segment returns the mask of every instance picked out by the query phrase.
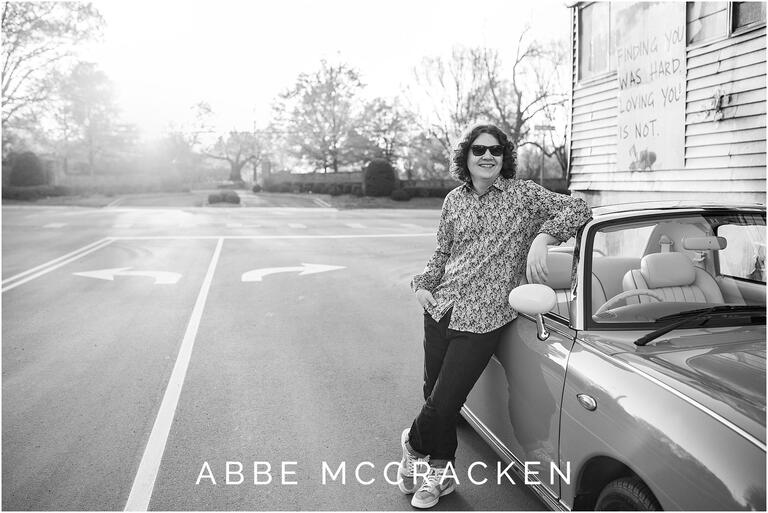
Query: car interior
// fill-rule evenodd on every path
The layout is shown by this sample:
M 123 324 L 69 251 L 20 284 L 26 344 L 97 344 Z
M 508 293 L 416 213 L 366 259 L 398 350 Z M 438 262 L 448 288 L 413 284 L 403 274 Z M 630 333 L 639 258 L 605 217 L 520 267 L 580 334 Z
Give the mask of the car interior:
M 648 305 L 656 303 L 680 304 L 693 303 L 704 306 L 765 304 L 764 241 L 762 247 L 762 258 L 759 252 L 753 267 L 758 279 L 745 279 L 724 273 L 718 263 L 719 253 L 728 247 L 728 238 L 717 233 L 701 216 L 688 219 L 680 218 L 648 225 L 643 233 L 644 243 L 634 251 L 607 252 L 596 245 L 592 256 L 591 309 L 594 320 L 611 321 L 610 311 L 633 305 Z M 569 315 L 573 266 L 573 240 L 564 245 L 551 247 L 547 258 L 548 276 L 544 283 L 555 291 L 557 302 L 550 313 L 567 319 Z M 755 247 L 761 248 L 759 241 Z

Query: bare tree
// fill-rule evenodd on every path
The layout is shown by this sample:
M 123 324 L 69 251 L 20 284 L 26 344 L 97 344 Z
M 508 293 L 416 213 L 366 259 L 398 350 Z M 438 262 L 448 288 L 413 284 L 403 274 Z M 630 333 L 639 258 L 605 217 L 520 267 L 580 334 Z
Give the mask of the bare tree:
M 550 150 L 532 137 L 532 124 L 536 120 L 550 124 L 565 121 L 565 107 L 567 99 L 565 76 L 563 67 L 567 60 L 567 52 L 562 41 L 545 44 L 527 38 L 527 28 L 518 39 L 515 56 L 508 76 L 504 76 L 504 68 L 498 50 L 483 49 L 480 53 L 487 82 L 487 101 L 485 115 L 509 134 L 516 146 L 529 144 L 537 147 L 548 157 L 555 156 L 564 171 L 567 167 L 565 152 L 565 140 L 555 140 L 554 131 L 549 131 Z
M 76 45 L 99 34 L 104 22 L 100 14 L 90 3 L 68 2 L 4 2 L 2 6 L 2 100 L 3 104 L 2 123 L 4 129 L 15 116 L 49 98 L 52 91 L 52 79 L 56 76 L 53 72 L 64 59 L 72 55 Z
M 410 108 L 416 115 L 416 119 L 423 131 L 438 141 L 445 151 L 446 157 L 450 156 L 455 139 L 467 126 L 480 120 L 487 109 L 484 108 L 487 85 L 481 55 L 478 50 L 455 46 L 449 59 L 441 57 L 427 57 L 423 59 L 420 67 L 414 69 L 415 84 L 405 92 Z
M 454 48 L 449 60 L 438 57 L 425 58 L 420 68 L 414 70 L 415 83 L 405 94 L 423 132 L 440 142 L 449 160 L 455 137 L 468 126 L 478 122 L 491 122 L 503 129 L 517 146 L 529 144 L 538 147 L 548 156 L 555 156 L 565 170 L 565 140 L 555 140 L 555 131 L 549 133 L 549 145 L 533 139 L 533 123 L 540 122 L 550 124 L 565 123 L 565 104 L 567 100 L 564 66 L 568 57 L 563 42 L 544 44 L 530 39 L 526 29 L 519 37 L 513 60 L 506 67 L 498 50 L 483 48 Z

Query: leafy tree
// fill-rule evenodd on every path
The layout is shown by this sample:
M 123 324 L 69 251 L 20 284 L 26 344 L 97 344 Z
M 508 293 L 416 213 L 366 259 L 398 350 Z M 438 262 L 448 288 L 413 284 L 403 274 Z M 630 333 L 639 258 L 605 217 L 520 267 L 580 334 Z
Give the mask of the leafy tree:
M 447 178 L 449 173 L 449 161 L 446 157 L 445 147 L 436 139 L 423 132 L 413 136 L 407 145 L 402 148 L 398 163 L 405 173 L 405 178 L 409 180 L 424 179 Z
M 4 131 L 15 117 L 47 100 L 53 90 L 53 74 L 67 57 L 72 55 L 76 45 L 99 34 L 104 24 L 103 18 L 90 3 L 70 2 L 4 2 L 2 6 L 2 98 L 3 104 L 2 123 Z
M 409 112 L 405 111 L 397 102 L 391 102 L 382 98 L 376 98 L 370 102 L 366 103 L 356 125 L 356 133 L 360 139 L 360 154 L 367 160 L 382 158 L 393 163 L 403 153 L 403 149 L 407 144 L 413 125 L 413 119 Z
M 360 159 L 354 144 L 355 103 L 357 96 L 363 87 L 358 72 L 345 64 L 331 64 L 323 60 L 319 69 L 313 73 L 302 73 L 297 80 L 295 86 L 280 96 L 274 110 L 275 118 L 274 125 L 282 137 L 289 153 L 296 157 L 306 159 L 317 169 L 339 171 L 340 167 L 354 163 Z
M 229 180 L 236 182 L 242 182 L 242 170 L 245 165 L 251 162 L 255 168 L 261 161 L 264 149 L 261 138 L 251 132 L 231 131 L 226 138 L 220 136 L 210 150 L 203 152 L 206 156 L 214 159 L 227 161 L 230 166 L 230 171 Z
M 92 177 L 95 169 L 95 159 L 98 154 L 125 148 L 125 141 L 135 139 L 135 135 L 129 138 L 124 137 L 126 129 L 131 132 L 132 128 L 117 124 L 118 111 L 113 85 L 105 73 L 92 63 L 79 62 L 69 75 L 60 80 L 61 84 L 57 90 L 55 107 L 52 111 L 52 116 L 56 123 L 58 138 L 62 143 L 65 160 L 73 148 L 82 148 L 87 157 L 89 173 Z
M 201 100 L 190 107 L 188 116 L 173 123 L 169 126 L 164 138 L 164 146 L 172 166 L 178 174 L 192 181 L 198 181 L 202 178 L 203 164 L 208 157 L 205 153 L 213 148 L 216 142 L 215 131 L 212 121 L 213 111 L 209 103 Z

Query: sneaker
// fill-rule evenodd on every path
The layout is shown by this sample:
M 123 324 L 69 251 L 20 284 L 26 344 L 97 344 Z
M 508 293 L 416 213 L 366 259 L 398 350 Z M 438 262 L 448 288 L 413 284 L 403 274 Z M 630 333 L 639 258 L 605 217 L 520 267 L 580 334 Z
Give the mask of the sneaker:
M 443 479 L 446 469 L 442 468 L 431 467 L 424 481 L 419 489 L 414 495 L 411 502 L 412 506 L 418 508 L 430 508 L 436 505 L 441 497 L 452 493 L 455 489 L 456 483 L 454 477 L 448 477 Z
M 410 429 L 406 428 L 401 435 L 402 458 L 398 470 L 398 488 L 405 494 L 410 494 L 414 493 L 417 487 L 416 479 L 414 479 L 414 471 L 417 464 L 420 463 L 426 468 L 428 466 L 429 456 L 422 458 L 418 458 L 412 455 L 408 450 L 406 446 Z

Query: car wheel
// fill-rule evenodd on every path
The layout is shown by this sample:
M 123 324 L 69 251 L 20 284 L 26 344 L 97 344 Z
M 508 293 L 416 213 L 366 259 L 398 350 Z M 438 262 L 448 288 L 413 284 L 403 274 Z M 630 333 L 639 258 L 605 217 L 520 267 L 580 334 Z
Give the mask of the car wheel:
M 644 482 L 637 477 L 624 477 L 611 482 L 603 489 L 598 498 L 595 508 L 598 511 L 656 511 L 661 509 L 660 505 Z

